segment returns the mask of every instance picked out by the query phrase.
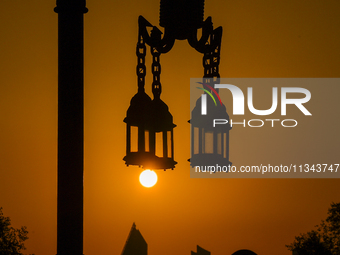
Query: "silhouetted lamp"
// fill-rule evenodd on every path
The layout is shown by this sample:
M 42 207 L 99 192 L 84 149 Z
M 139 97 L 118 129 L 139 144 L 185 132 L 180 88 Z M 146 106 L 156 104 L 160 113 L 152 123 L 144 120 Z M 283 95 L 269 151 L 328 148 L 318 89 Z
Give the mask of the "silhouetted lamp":
M 192 114 L 190 122 L 191 126 L 191 157 L 190 162 L 192 167 L 205 165 L 214 166 L 217 164 L 220 166 L 227 166 L 231 165 L 229 158 L 229 132 L 231 128 L 229 121 L 229 116 L 223 103 L 217 101 L 217 104 L 206 92 L 196 101 L 196 105 L 191 114 Z M 206 112 L 202 115 L 202 102 L 205 106 Z M 214 120 L 218 120 L 220 121 L 215 121 L 216 123 L 214 128 Z
M 214 81 L 219 77 L 218 68 L 220 56 L 220 47 L 222 31 L 221 27 L 214 29 L 210 16 L 203 22 L 204 14 L 204 0 L 161 0 L 160 7 L 160 26 L 164 28 L 164 35 L 162 38 L 162 33 L 157 27 L 150 24 L 144 17 L 140 16 L 138 20 L 139 28 L 138 41 L 136 50 L 137 60 L 137 73 L 138 93 L 132 98 L 125 120 L 127 126 L 126 155 L 124 158 L 126 165 L 137 165 L 147 169 L 173 169 L 177 163 L 174 159 L 173 129 L 176 125 L 173 122 L 173 118 L 169 111 L 168 107 L 160 98 L 161 90 L 160 75 L 161 71 L 160 58 L 160 54 L 169 52 L 173 46 L 176 39 L 182 40 L 187 39 L 191 47 L 195 48 L 198 52 L 203 53 L 204 78 Z M 146 94 L 144 89 L 145 85 L 146 65 L 145 67 L 146 45 L 150 46 L 152 57 L 152 68 L 153 79 L 152 86 L 153 100 Z M 228 151 L 226 144 L 228 143 L 222 143 L 220 151 L 222 156 Z M 222 131 L 216 134 L 216 137 L 223 137 L 227 133 Z M 197 30 L 202 28 L 202 34 L 200 39 L 197 38 Z M 213 145 L 217 152 L 218 145 Z M 148 27 L 152 28 L 149 34 Z M 206 128 L 207 136 L 209 136 L 208 130 Z
M 136 95 L 131 99 L 130 106 L 127 111 L 127 115 L 124 120 L 127 126 L 126 155 L 124 159 L 127 166 L 132 165 L 137 165 L 147 169 L 174 169 L 176 162 L 174 160 L 173 129 L 176 125 L 173 122 L 173 118 L 167 106 L 160 98 L 161 92 L 160 73 L 161 69 L 160 62 L 160 48 L 157 46 L 160 39 L 160 31 L 154 27 L 149 37 L 146 27 L 152 25 L 141 16 L 139 18 L 139 34 L 136 52 L 137 56 L 137 75 L 138 91 Z M 144 88 L 145 84 L 146 66 L 145 68 L 146 42 L 150 45 L 153 59 L 152 68 L 153 79 L 152 86 L 153 100 L 146 94 Z
M 143 91 L 139 91 L 131 100 L 130 106 L 127 111 L 127 116 L 124 120 L 126 123 L 127 131 L 126 129 L 127 137 L 126 155 L 124 158 L 126 165 L 136 165 L 141 166 L 145 169 L 174 169 L 176 162 L 174 160 L 173 129 L 176 125 L 173 122 L 173 118 L 168 109 L 168 107 L 158 96 L 153 100 Z
M 137 165 L 141 166 L 144 165 L 144 161 L 149 154 L 150 154 L 148 150 L 149 146 L 149 139 L 144 139 L 148 136 L 147 121 L 149 112 L 150 114 L 151 98 L 143 91 L 139 90 L 137 94 L 131 99 L 130 106 L 127 111 L 127 115 L 124 121 L 126 124 L 126 132 L 127 136 L 126 145 L 126 156 L 123 158 L 126 162 L 127 166 L 132 165 Z

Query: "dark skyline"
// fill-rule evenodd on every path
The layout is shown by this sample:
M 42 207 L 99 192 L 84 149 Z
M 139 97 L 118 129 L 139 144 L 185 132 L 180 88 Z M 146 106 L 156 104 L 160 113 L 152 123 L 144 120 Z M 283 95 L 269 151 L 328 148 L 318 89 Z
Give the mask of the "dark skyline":
M 127 238 L 126 242 L 122 251 L 121 255 L 147 255 L 148 253 L 148 245 L 140 230 L 137 227 L 135 223 L 133 223 Z M 191 255 L 211 255 L 211 252 L 205 249 L 198 245 L 197 244 L 196 251 L 191 251 Z M 252 251 L 246 249 L 242 249 L 237 251 L 230 255 L 258 255 Z

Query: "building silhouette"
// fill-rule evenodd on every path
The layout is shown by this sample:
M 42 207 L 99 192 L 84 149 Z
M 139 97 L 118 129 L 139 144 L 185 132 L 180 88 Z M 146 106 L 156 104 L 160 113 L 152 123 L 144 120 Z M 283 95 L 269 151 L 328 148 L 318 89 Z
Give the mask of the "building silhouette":
M 243 249 L 243 250 L 236 251 L 236 252 L 231 255 L 257 255 L 257 254 L 249 250 L 247 250 Z
M 197 252 L 195 252 L 191 251 L 191 255 L 208 255 L 212 254 L 208 251 L 197 245 Z
M 136 225 L 134 222 L 131 228 L 131 229 L 124 247 L 122 253 L 122 255 L 147 255 L 147 244 L 145 240 L 138 229 L 136 229 Z

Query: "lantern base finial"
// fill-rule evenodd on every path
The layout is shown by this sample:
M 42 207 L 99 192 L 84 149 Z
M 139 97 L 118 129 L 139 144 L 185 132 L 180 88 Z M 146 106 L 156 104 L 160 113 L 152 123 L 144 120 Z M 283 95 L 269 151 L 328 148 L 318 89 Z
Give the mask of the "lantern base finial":
M 154 169 L 152 170 L 162 169 L 166 170 L 167 169 L 173 169 L 177 163 L 177 162 L 172 159 L 174 158 L 163 157 L 159 157 L 150 152 L 130 152 L 122 159 L 125 161 L 126 165 L 136 165 L 143 168 L 144 169 Z

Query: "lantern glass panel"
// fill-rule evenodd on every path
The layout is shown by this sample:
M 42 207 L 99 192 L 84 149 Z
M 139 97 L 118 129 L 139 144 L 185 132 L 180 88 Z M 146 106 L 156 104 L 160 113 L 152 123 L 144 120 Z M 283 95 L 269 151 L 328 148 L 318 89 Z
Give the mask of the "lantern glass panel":
M 226 158 L 227 158 L 227 133 L 223 133 L 223 157 Z
M 149 131 L 147 129 L 145 132 L 145 151 L 148 152 L 150 151 L 149 135 Z
M 217 135 L 217 152 L 218 154 L 222 154 L 222 141 L 221 137 L 222 139 L 222 135 L 223 134 L 219 133 Z
M 207 154 L 212 154 L 213 152 L 213 132 L 205 132 L 204 135 L 205 136 L 204 139 L 205 139 L 204 146 L 204 152 Z
M 172 143 L 171 138 L 171 131 L 167 131 L 167 148 L 168 148 L 167 150 L 168 154 L 167 152 L 167 157 L 171 158 L 172 157 L 172 153 L 171 144 Z
M 138 150 L 138 127 L 134 126 L 129 127 L 132 129 L 130 129 L 131 135 L 131 140 L 130 138 L 131 144 L 131 152 L 137 152 Z
M 194 137 L 193 135 L 194 142 L 194 146 L 193 150 L 194 154 L 199 154 L 199 129 L 198 127 L 194 127 Z
M 156 132 L 156 144 L 155 155 L 158 157 L 163 157 L 163 137 L 162 132 Z

